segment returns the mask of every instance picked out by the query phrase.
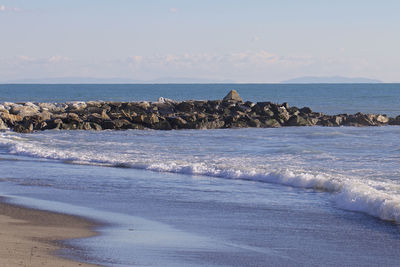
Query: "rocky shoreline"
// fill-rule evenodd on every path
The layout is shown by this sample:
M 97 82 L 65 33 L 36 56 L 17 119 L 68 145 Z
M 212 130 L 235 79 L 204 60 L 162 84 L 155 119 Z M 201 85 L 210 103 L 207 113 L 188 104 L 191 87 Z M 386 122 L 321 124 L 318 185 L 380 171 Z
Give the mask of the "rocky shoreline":
M 387 115 L 358 113 L 352 114 L 325 115 L 319 112 L 314 112 L 308 107 L 299 108 L 295 107 L 290 107 L 287 103 L 279 104 L 268 102 L 259 102 L 255 103 L 248 101 L 244 102 L 234 89 L 222 100 L 206 100 L 202 101 L 196 100 L 176 101 L 168 99 L 160 98 L 158 102 L 118 102 L 96 101 L 60 103 L 13 103 L 7 102 L 0 104 L 0 130 L 8 129 L 22 133 L 30 133 L 36 131 L 57 129 L 64 130 L 110 130 L 143 129 L 168 130 L 177 129 L 210 129 L 255 127 L 259 128 L 293 126 L 367 126 L 400 125 L 400 116 L 391 119 Z

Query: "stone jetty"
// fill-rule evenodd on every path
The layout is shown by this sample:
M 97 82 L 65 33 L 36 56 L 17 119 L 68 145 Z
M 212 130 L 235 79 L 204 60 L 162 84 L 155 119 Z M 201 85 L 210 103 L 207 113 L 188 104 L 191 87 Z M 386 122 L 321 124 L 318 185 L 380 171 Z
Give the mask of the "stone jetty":
M 30 133 L 36 131 L 57 129 L 62 130 L 104 130 L 149 129 L 161 130 L 184 129 L 210 129 L 254 127 L 259 128 L 293 126 L 367 126 L 400 125 L 400 116 L 391 119 L 387 115 L 358 113 L 352 114 L 325 115 L 319 112 L 314 112 L 308 107 L 299 108 L 290 106 L 286 103 L 280 104 L 268 102 L 259 102 L 255 103 L 248 101 L 244 102 L 236 91 L 232 90 L 221 100 L 194 100 L 176 101 L 160 97 L 157 102 L 121 102 L 99 101 L 56 103 L 15 103 L 5 102 L 0 105 L 0 130 L 8 129 L 22 133 Z

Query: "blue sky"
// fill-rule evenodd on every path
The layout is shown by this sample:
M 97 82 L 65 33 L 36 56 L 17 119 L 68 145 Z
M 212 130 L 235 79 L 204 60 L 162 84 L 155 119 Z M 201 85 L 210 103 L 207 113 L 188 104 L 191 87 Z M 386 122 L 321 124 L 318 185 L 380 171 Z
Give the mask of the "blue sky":
M 216 80 L 233 80 L 239 82 L 276 82 L 300 76 L 333 76 L 366 77 L 380 79 L 386 82 L 400 82 L 400 51 L 400 1 L 338 0 L 333 1 L 319 0 L 246 0 L 200 0 L 161 1 L 149 0 L 0 0 L 0 81 L 28 78 L 63 77 L 90 77 L 105 78 L 118 77 L 147 80 L 163 77 L 189 77 Z

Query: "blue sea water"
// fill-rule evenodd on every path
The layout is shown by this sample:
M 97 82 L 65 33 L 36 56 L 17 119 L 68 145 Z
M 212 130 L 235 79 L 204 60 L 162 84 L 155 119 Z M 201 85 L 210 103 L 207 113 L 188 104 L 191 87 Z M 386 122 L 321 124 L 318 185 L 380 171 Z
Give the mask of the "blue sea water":
M 68 241 L 79 249 L 59 251 L 61 255 L 110 266 L 371 266 L 397 266 L 399 261 L 400 237 L 400 127 L 396 126 L 362 128 L 352 127 L 325 128 L 321 127 L 296 127 L 265 129 L 186 130 L 172 131 L 133 130 L 123 131 L 48 131 L 31 134 L 20 134 L 6 131 L 0 133 L 0 191 L 10 202 L 83 216 L 105 222 L 107 226 L 98 229 L 101 235 L 94 238 Z M 365 85 L 137 85 L 23 85 L 1 85 L 2 101 L 43 101 L 60 102 L 76 100 L 155 100 L 160 96 L 177 99 L 221 99 L 231 88 L 236 88 L 245 100 L 287 102 L 291 105 L 310 106 L 315 110 L 331 113 L 353 113 L 358 111 L 399 115 L 400 85 Z M 14 87 L 18 94 L 5 94 Z
M 116 84 L 112 85 L 108 84 L 62 84 L 56 85 L 48 84 L 44 85 L 38 84 L 0 84 L 0 102 L 8 101 L 13 102 L 57 102 L 94 100 L 115 101 L 156 101 L 160 97 L 165 97 L 177 100 L 183 100 L 194 99 L 199 100 L 222 99 L 231 89 L 236 89 L 244 100 L 255 101 L 268 101 L 280 103 L 287 102 L 291 105 L 300 107 L 307 106 L 316 111 L 330 114 L 363 112 L 368 113 L 380 113 L 392 116 L 400 114 L 400 84 Z

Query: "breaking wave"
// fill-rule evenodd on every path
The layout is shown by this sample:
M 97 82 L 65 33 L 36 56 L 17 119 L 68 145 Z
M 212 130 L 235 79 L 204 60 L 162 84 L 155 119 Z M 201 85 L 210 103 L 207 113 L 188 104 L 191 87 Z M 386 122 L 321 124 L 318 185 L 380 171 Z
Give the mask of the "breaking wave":
M 121 144 L 109 142 L 107 147 L 95 147 L 96 142 L 89 144 L 81 140 L 72 141 L 67 139 L 63 140 L 57 139 L 52 136 L 46 136 L 46 142 L 30 139 L 29 135 L 23 137 L 15 133 L 0 133 L 0 149 L 6 150 L 8 154 L 57 160 L 70 164 L 78 164 L 99 165 L 123 168 L 141 169 L 158 172 L 165 172 L 213 177 L 228 179 L 236 179 L 279 184 L 296 187 L 326 191 L 332 194 L 334 201 L 338 207 L 348 210 L 363 212 L 381 219 L 400 223 L 400 186 L 396 181 L 363 179 L 356 175 L 352 174 L 330 172 L 329 169 L 321 170 L 305 170 L 301 167 L 297 168 L 282 165 L 277 167 L 266 159 L 261 160 L 249 158 L 243 161 L 243 157 L 230 155 L 225 157 L 206 154 L 201 156 L 195 155 L 188 155 L 184 157 L 172 153 L 168 154 L 153 147 L 147 151 L 133 151 L 132 147 L 126 148 Z M 73 145 L 73 141 L 79 143 Z M 115 148 L 108 151 L 111 147 Z

